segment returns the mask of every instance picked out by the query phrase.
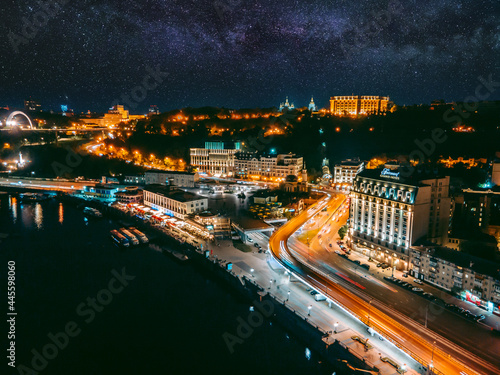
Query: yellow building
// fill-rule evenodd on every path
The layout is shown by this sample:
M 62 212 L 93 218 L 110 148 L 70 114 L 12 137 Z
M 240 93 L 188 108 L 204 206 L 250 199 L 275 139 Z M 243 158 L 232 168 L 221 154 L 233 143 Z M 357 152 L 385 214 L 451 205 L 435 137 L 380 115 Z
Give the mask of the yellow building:
M 350 96 L 335 96 L 330 98 L 330 112 L 335 115 L 362 115 L 374 113 L 378 113 L 387 111 L 389 101 L 389 97 L 375 96 L 366 96 L 352 95 Z

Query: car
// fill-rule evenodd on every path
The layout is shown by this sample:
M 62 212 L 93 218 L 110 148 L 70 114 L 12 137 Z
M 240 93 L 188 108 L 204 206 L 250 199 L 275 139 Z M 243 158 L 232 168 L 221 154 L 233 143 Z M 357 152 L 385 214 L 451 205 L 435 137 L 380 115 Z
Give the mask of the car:
M 419 293 L 422 293 L 423 291 L 423 289 L 422 288 L 414 287 L 413 286 L 412 291 Z
M 402 287 L 407 287 L 412 285 L 406 282 L 403 282 L 400 284 Z
M 408 276 L 408 274 L 407 273 L 403 273 L 402 276 L 402 277 L 407 278 Z
M 315 295 L 318 294 L 318 292 L 314 290 L 313 290 L 309 293 L 313 296 Z
M 329 247 L 332 247 L 332 244 L 330 242 Z
M 260 248 L 261 247 L 258 243 L 254 243 L 254 247 Z
M 381 263 L 379 263 L 375 266 L 379 268 L 383 266 L 383 264 Z
M 250 238 L 247 239 L 248 242 L 253 243 L 254 241 Z
M 366 264 L 361 264 L 361 268 L 362 267 L 368 270 L 370 269 L 370 265 Z
M 485 315 L 481 314 L 482 315 L 479 315 L 476 317 L 476 321 L 479 322 L 485 319 Z
M 386 280 L 391 281 L 395 281 L 395 279 L 391 276 L 384 276 L 383 278 Z
M 416 284 L 423 285 L 423 282 L 422 281 L 418 279 L 415 279 L 413 280 Z
M 338 241 L 339 246 L 340 245 L 344 245 L 344 242 L 342 241 Z
M 383 264 L 382 269 L 384 269 L 384 270 L 388 268 L 389 267 L 391 267 L 387 264 Z
M 361 265 L 361 262 L 358 260 L 354 260 L 353 262 L 359 265 Z
M 343 255 L 342 254 L 339 250 L 335 250 L 335 253 L 339 255 Z
M 424 292 L 422 295 L 425 297 L 430 299 L 434 297 L 432 293 Z

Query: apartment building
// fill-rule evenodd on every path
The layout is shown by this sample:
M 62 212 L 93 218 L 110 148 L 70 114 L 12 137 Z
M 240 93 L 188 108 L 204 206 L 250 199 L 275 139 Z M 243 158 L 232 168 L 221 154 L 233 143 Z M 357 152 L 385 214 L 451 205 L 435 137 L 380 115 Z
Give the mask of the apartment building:
M 352 184 L 357 174 L 363 171 L 365 166 L 363 161 L 361 161 L 358 159 L 348 159 L 334 166 L 334 185 L 339 189 L 343 188 L 348 189 Z
M 498 305 L 500 302 L 500 264 L 485 260 L 468 254 L 444 247 L 434 246 L 417 246 L 411 248 L 409 272 L 414 277 L 426 281 L 446 290 L 462 294 L 462 296 L 470 301 L 489 309 L 493 308 L 493 304 Z
M 252 152 L 239 152 L 235 154 L 234 171 L 234 176 L 242 178 L 263 179 L 279 182 L 285 181 L 287 176 L 292 175 L 301 178 L 301 172 L 304 167 L 303 157 L 293 154 L 280 154 L 276 155 L 260 154 Z

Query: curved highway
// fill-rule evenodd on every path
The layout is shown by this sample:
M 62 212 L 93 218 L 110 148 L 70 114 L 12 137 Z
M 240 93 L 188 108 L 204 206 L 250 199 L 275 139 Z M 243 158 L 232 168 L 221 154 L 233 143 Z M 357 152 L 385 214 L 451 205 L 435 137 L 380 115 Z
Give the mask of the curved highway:
M 320 212 L 335 200 L 339 200 L 339 196 L 328 194 L 325 197 L 285 224 L 272 235 L 269 241 L 271 253 L 275 259 L 295 276 L 321 292 L 363 322 L 402 349 L 425 367 L 433 368 L 433 373 L 450 375 L 499 374 L 500 370 L 489 363 L 476 356 L 459 346 L 449 341 L 402 314 L 398 313 L 375 301 L 369 302 L 356 295 L 334 280 L 328 273 L 319 266 L 313 265 L 302 256 L 290 249 L 288 245 L 288 239 L 303 225 Z

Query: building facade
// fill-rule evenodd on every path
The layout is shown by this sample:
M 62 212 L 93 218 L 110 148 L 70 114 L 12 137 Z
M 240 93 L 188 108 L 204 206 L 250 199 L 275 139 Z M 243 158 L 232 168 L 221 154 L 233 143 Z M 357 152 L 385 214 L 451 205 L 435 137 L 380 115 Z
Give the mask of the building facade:
M 149 171 L 145 173 L 145 184 L 154 184 L 169 185 L 173 185 L 181 187 L 195 187 L 195 185 L 199 180 L 199 176 L 197 172 L 190 173 L 190 172 L 164 171 Z
M 388 264 L 402 270 L 408 270 L 409 254 L 409 248 L 420 239 L 430 237 L 439 244 L 446 244 L 449 224 L 449 214 L 451 199 L 448 193 L 449 177 L 439 178 L 404 178 L 396 166 L 379 170 L 365 170 L 356 176 L 350 196 L 350 220 L 349 239 L 354 250 L 359 251 Z
M 422 246 L 422 247 L 411 247 L 410 265 L 409 270 L 411 275 L 418 278 L 450 291 L 461 293 L 463 297 L 470 301 L 481 305 L 486 308 L 491 309 L 493 306 L 487 302 L 497 305 L 500 303 L 500 265 L 494 263 L 468 254 L 443 247 L 438 247 Z
M 190 148 L 190 164 L 200 172 L 216 176 L 233 176 L 235 153 L 241 150 L 241 142 L 235 142 L 231 145 L 224 142 L 205 142 L 205 148 Z
M 126 187 L 124 191 L 120 191 L 116 193 L 115 194 L 116 201 L 127 204 L 130 203 L 138 203 L 142 201 L 143 197 L 143 191 L 137 187 L 135 186 L 128 186 L 130 187 Z
M 387 111 L 389 101 L 389 97 L 377 96 L 366 96 L 353 95 L 349 96 L 335 96 L 330 98 L 330 113 L 336 115 L 363 115 L 383 112 Z
M 304 167 L 303 157 L 292 154 L 266 155 L 260 155 L 256 153 L 244 152 L 239 152 L 235 154 L 234 169 L 234 176 L 242 178 L 263 179 L 279 182 L 285 181 L 287 176 L 292 175 L 301 179 L 301 173 Z
M 334 184 L 340 188 L 344 185 L 350 187 L 352 184 L 357 174 L 358 174 L 364 170 L 364 162 L 357 160 L 352 159 L 348 159 L 334 166 Z
M 143 204 L 166 215 L 173 216 L 178 218 L 184 220 L 187 216 L 202 212 L 208 209 L 208 199 L 195 194 L 172 188 L 170 186 L 156 185 L 146 185 L 143 191 Z

